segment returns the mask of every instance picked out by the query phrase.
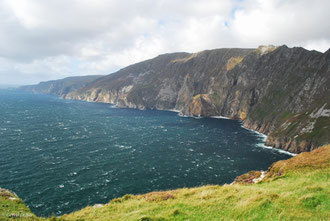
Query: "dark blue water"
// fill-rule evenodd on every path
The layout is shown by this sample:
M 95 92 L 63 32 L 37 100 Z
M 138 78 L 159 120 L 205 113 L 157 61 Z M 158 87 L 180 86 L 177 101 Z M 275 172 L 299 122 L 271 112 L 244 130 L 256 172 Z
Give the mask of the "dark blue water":
M 273 150 L 262 148 L 263 137 L 242 127 L 240 122 L 226 119 L 199 119 L 178 117 L 176 113 L 163 111 L 144 111 L 129 109 L 119 109 L 107 104 L 65 100 L 53 96 L 24 94 L 16 92 L 0 91 L 0 187 L 11 189 L 17 193 L 37 215 L 59 215 L 98 203 L 105 203 L 112 199 L 129 193 L 134 194 L 177 188 L 198 186 L 206 184 L 222 184 L 232 182 L 236 176 L 251 170 L 267 169 L 273 162 L 291 157 Z

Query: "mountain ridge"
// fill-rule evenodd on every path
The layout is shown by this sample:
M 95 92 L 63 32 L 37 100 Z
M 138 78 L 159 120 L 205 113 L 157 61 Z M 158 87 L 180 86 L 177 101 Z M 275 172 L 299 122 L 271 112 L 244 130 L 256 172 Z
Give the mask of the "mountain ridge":
M 261 46 L 256 49 L 233 49 L 227 48 L 201 51 L 196 53 L 171 53 L 160 55 L 154 58 L 131 65 L 114 73 L 95 80 L 78 89 L 65 94 L 60 94 L 63 98 L 115 104 L 118 107 L 143 109 L 174 110 L 179 111 L 181 115 L 206 117 L 219 116 L 242 120 L 244 126 L 267 135 L 266 145 L 296 153 L 313 150 L 319 146 L 329 144 L 330 124 L 329 115 L 330 105 L 330 93 L 328 85 L 330 85 L 330 49 L 324 53 L 313 51 L 309 51 L 301 47 L 289 48 L 285 45 L 279 47 L 273 46 Z M 324 114 L 314 115 L 320 112 Z
M 77 90 L 98 79 L 102 77 L 102 75 L 89 75 L 85 76 L 76 76 L 68 77 L 63 79 L 55 80 L 40 82 L 39 84 L 35 85 L 28 85 L 19 87 L 20 90 L 31 92 L 33 93 L 50 94 L 62 96 L 70 92 Z

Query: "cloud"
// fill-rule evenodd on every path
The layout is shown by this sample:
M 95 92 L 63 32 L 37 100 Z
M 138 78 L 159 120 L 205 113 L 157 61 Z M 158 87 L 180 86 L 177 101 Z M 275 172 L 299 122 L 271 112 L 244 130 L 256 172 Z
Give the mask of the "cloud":
M 323 51 L 327 50 L 330 44 L 330 17 L 328 12 L 330 8 L 330 2 L 326 0 L 311 1 L 307 0 L 270 0 L 266 1 L 256 0 L 165 0 L 93 0 L 1 0 L 0 5 L 0 84 L 35 83 L 42 80 L 56 79 L 72 75 L 99 74 L 108 74 L 130 64 L 157 56 L 158 54 L 179 51 L 193 52 L 208 49 L 224 47 L 256 47 L 262 44 L 286 44 L 290 46 L 301 46 L 311 49 Z
M 232 29 L 235 36 L 237 36 L 238 40 L 245 45 L 255 46 L 258 44 L 286 44 L 294 46 L 306 46 L 309 41 L 326 41 L 330 44 L 330 22 L 330 15 L 328 12 L 330 8 L 330 1 L 322 0 L 309 1 L 305 0 L 292 0 L 288 1 L 280 0 L 265 1 L 259 0 L 250 0 L 244 2 L 243 7 L 237 10 L 232 21 Z M 321 48 L 322 52 L 328 48 Z

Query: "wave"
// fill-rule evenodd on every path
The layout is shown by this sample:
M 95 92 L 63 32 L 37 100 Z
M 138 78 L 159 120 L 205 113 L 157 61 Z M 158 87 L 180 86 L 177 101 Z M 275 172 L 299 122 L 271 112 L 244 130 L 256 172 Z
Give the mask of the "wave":
M 212 116 L 209 118 L 222 119 L 230 119 L 230 118 L 222 116 Z
M 267 139 L 267 135 L 266 135 L 255 130 L 250 129 L 243 126 L 243 124 L 241 124 L 241 127 L 245 129 L 255 133 L 260 136 L 263 140 L 262 142 L 258 144 L 258 147 L 262 147 L 262 148 L 274 150 L 278 152 L 293 156 L 296 156 L 297 154 L 289 152 L 289 151 L 282 150 L 280 149 L 274 148 L 270 146 L 265 145 L 266 139 Z

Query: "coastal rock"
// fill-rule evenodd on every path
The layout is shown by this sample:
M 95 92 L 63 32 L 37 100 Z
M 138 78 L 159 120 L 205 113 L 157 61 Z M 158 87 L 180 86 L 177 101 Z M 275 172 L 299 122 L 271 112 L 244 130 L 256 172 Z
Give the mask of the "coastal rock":
M 122 69 L 117 72 L 98 79 L 77 90 L 64 94 L 63 98 L 110 103 L 120 107 L 144 109 L 173 110 L 179 110 L 181 115 L 194 116 L 222 116 L 243 121 L 243 126 L 268 135 L 266 145 L 296 153 L 312 150 L 319 146 L 329 143 L 330 133 L 330 119 L 329 115 L 330 105 L 329 99 L 330 95 L 329 87 L 330 83 L 330 59 L 329 52 L 322 53 L 301 48 L 289 48 L 284 45 L 279 47 L 271 46 L 262 46 L 257 49 L 221 49 L 209 50 L 191 54 L 187 53 L 176 53 L 160 55 L 155 58 L 132 65 Z

